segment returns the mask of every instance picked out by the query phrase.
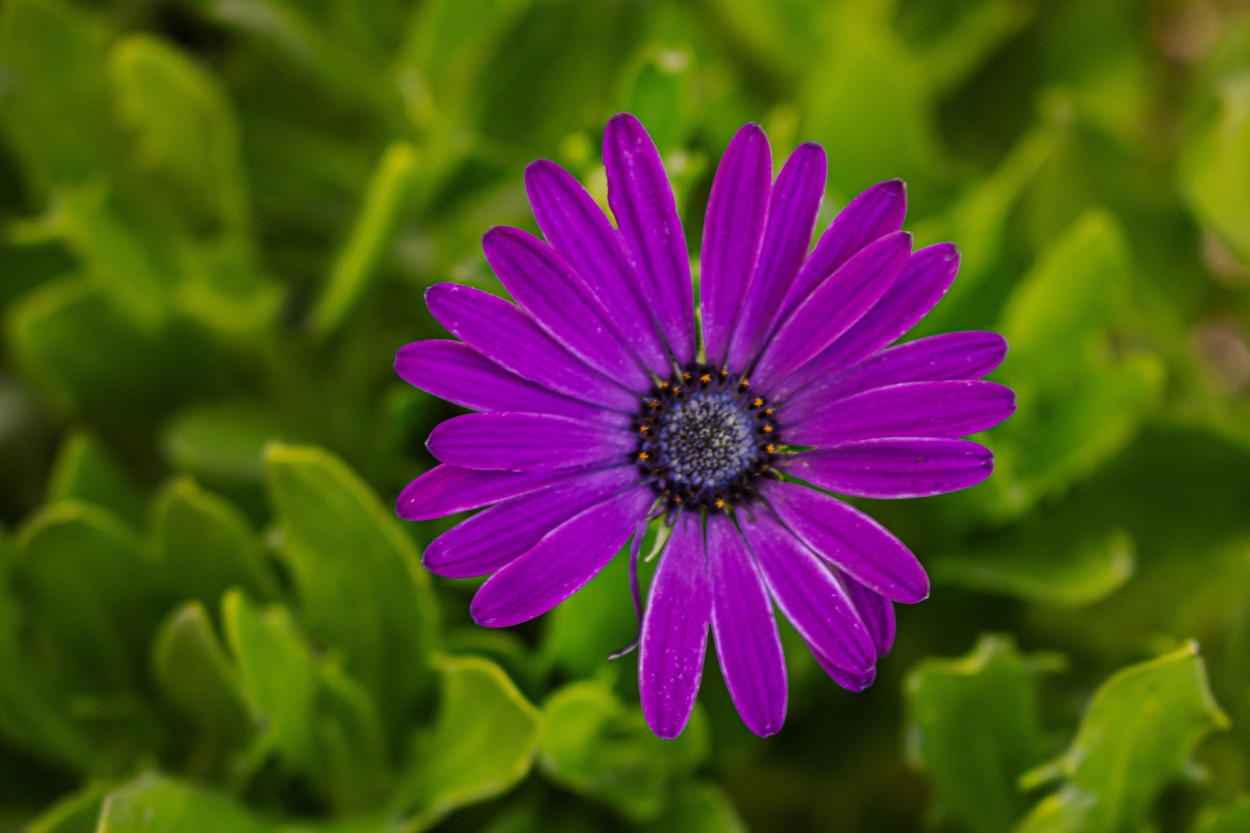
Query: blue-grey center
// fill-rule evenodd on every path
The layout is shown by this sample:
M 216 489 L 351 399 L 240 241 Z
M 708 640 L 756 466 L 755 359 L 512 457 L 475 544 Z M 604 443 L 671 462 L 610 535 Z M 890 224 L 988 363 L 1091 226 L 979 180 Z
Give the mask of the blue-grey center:
M 722 510 L 754 496 L 756 479 L 770 471 L 779 441 L 772 409 L 763 398 L 750 391 L 749 381 L 715 368 L 695 366 L 656 386 L 649 397 L 643 401 L 637 425 L 639 436 L 636 463 L 671 508 L 682 507 Z

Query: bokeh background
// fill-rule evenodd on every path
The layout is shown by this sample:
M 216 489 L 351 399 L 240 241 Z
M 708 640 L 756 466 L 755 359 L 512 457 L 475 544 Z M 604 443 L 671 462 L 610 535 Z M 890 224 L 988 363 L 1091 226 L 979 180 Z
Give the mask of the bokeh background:
M 1250 832 L 1250 219 L 1250 4 L 1228 0 L 655 1 L 633 0 L 2 0 L 0 25 L 0 829 L 55 833 L 484 831 L 488 833 L 875 831 L 1090 833 Z M 636 659 L 605 660 L 635 633 L 623 559 L 552 615 L 505 633 L 474 628 L 466 613 L 474 582 L 434 581 L 417 567 L 422 546 L 449 524 L 395 521 L 393 496 L 432 462 L 422 447 L 429 428 L 455 411 L 393 377 L 392 355 L 405 342 L 442 335 L 421 302 L 425 286 L 449 279 L 501 291 L 478 250 L 481 232 L 494 223 L 534 227 L 523 198 L 523 165 L 540 156 L 560 161 L 603 197 L 598 141 L 606 118 L 625 109 L 644 120 L 666 157 L 695 253 L 711 176 L 729 136 L 746 120 L 767 128 L 778 160 L 801 140 L 820 140 L 831 155 L 825 218 L 875 180 L 905 177 L 917 245 L 952 239 L 965 256 L 955 288 L 917 333 L 976 327 L 1005 332 L 1013 351 L 995 377 L 1019 391 L 1020 412 L 989 437 L 999 468 L 990 482 L 957 496 L 863 505 L 919 553 L 935 581 L 931 600 L 899 611 L 899 638 L 874 687 L 856 696 L 834 686 L 787 631 L 792 700 L 785 730 L 763 741 L 741 727 L 710 658 L 696 719 L 677 742 L 648 734 L 637 707 Z

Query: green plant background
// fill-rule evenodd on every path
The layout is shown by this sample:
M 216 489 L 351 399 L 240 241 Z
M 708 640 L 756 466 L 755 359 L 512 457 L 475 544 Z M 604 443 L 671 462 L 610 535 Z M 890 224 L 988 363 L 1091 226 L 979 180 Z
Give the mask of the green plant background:
M 3 0 L 0 24 L 0 829 L 58 833 L 481 831 L 499 833 L 923 830 L 1013 833 L 1242 832 L 1250 830 L 1250 74 L 1250 6 L 1231 0 L 942 0 L 935 2 L 432 0 Z M 801 140 L 820 140 L 831 154 L 826 215 L 874 180 L 906 178 L 917 243 L 955 240 L 965 255 L 957 286 L 919 330 L 999 329 L 1013 346 L 997 377 L 1019 391 L 1020 412 L 988 437 L 999 464 L 990 482 L 960 495 L 867 506 L 918 552 L 935 581 L 931 600 L 899 611 L 899 642 L 870 691 L 852 696 L 829 682 L 787 631 L 792 696 L 785 730 L 761 741 L 741 727 L 711 659 L 697 713 L 681 739 L 662 743 L 647 732 L 637 705 L 636 658 L 606 662 L 635 632 L 621 563 L 541 621 L 501 633 L 473 627 L 465 613 L 474 582 L 432 580 L 419 567 L 420 548 L 451 521 L 402 525 L 389 508 L 400 487 L 431 464 L 422 441 L 453 409 L 397 381 L 390 362 L 400 344 L 441 334 L 422 305 L 423 287 L 447 279 L 498 290 L 477 245 L 490 224 L 532 226 L 521 183 L 527 161 L 553 157 L 603 196 L 597 141 L 606 118 L 623 109 L 642 117 L 665 155 L 694 242 L 719 153 L 743 121 L 763 123 L 779 157 Z

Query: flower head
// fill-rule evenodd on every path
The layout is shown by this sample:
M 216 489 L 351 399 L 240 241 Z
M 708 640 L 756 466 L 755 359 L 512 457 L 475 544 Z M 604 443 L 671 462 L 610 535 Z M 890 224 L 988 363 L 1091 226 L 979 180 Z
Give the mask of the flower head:
M 423 557 L 426 568 L 445 577 L 489 576 L 472 601 L 471 616 L 483 626 L 504 627 L 537 617 L 579 590 L 630 541 L 634 566 L 647 524 L 658 522 L 669 530 L 642 616 L 639 665 L 641 702 L 651 729 L 665 738 L 681 733 L 692 711 L 710 630 L 730 694 L 747 726 L 761 736 L 778 731 L 785 717 L 787 681 L 773 604 L 798 630 L 818 662 L 839 685 L 858 691 L 869 685 L 894 636 L 893 602 L 914 603 L 928 596 L 928 577 L 912 553 L 879 523 L 827 492 L 870 498 L 919 497 L 966 488 L 988 477 L 993 463 L 987 448 L 961 438 L 1000 423 L 1015 409 L 1011 390 L 982 379 L 1007 352 L 1003 338 L 987 332 L 951 333 L 891 346 L 939 301 L 955 277 L 959 254 L 950 243 L 914 250 L 902 226 L 906 197 L 900 180 L 876 184 L 847 205 L 808 253 L 827 175 L 824 150 L 813 143 L 797 147 L 774 182 L 769 145 L 760 127 L 748 123 L 733 138 L 715 176 L 705 219 L 697 315 L 686 240 L 660 156 L 640 122 L 624 113 L 610 120 L 603 139 L 613 225 L 574 177 L 548 161 L 534 162 L 525 173 L 528 194 L 546 242 L 515 228 L 492 228 L 484 238 L 485 257 L 517 304 L 469 287 L 440 283 L 426 294 L 431 313 L 459 340 L 410 343 L 397 353 L 396 372 L 413 385 L 474 411 L 437 425 L 427 445 L 441 464 L 412 482 L 398 498 L 398 514 L 414 521 L 483 508 L 432 542 Z

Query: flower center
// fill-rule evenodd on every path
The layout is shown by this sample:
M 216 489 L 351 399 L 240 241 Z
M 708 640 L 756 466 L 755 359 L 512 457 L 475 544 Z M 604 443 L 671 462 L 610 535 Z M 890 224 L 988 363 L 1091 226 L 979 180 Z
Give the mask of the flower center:
M 659 384 L 643 402 L 636 427 L 640 435 L 636 460 L 642 472 L 672 509 L 680 506 L 718 510 L 743 502 L 755 494 L 755 481 L 770 469 L 780 443 L 772 409 L 764 399 L 750 391 L 748 380 L 705 365 L 696 365 Z

